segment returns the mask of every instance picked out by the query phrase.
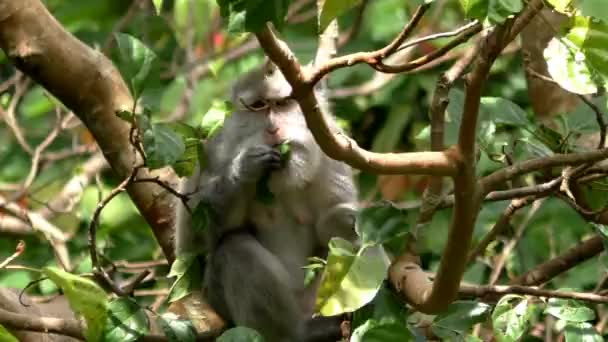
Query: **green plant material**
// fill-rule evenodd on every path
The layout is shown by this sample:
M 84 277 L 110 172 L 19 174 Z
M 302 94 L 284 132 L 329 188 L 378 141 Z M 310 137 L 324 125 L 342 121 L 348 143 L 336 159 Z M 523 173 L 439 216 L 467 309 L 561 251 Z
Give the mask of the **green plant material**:
M 115 38 L 117 43 L 119 54 L 116 64 L 124 78 L 128 81 L 129 88 L 135 98 L 139 98 L 143 92 L 146 85 L 150 80 L 159 78 L 159 66 L 156 54 L 138 39 L 130 35 L 123 33 L 115 33 Z
M 327 265 L 323 274 L 316 301 L 316 310 L 323 315 L 329 316 L 356 310 L 368 303 L 375 297 L 385 279 L 388 266 L 388 261 L 381 246 L 374 246 L 364 247 L 355 254 L 355 248 L 350 241 L 339 238 L 333 238 L 329 244 L 329 252 L 327 260 Z
M 138 127 L 143 138 L 142 141 L 144 152 L 146 156 L 146 165 L 152 169 L 156 169 L 175 164 L 183 156 L 186 151 L 186 147 L 180 135 L 173 130 L 171 124 L 161 123 L 151 123 L 149 117 L 145 115 L 138 115 Z
M 104 336 L 104 341 L 111 342 L 128 342 L 135 341 L 140 337 L 149 333 L 149 322 L 146 314 L 140 305 L 130 298 L 123 297 L 112 300 L 109 304 L 108 309 L 108 319 L 105 327 Z
M 394 239 L 403 237 L 409 232 L 409 228 L 407 218 L 406 211 L 398 208 L 389 202 L 381 202 L 360 210 L 357 214 L 355 228 L 357 233 L 361 238 L 362 245 L 367 246 L 371 246 L 380 245 Z
M 550 298 L 544 312 L 565 321 L 576 323 L 586 322 L 595 319 L 595 312 L 590 308 L 578 301 L 571 299 Z M 565 291 L 570 289 L 561 289 Z
M 520 12 L 523 8 L 523 2 L 520 0 L 459 0 L 460 3 L 464 11 L 466 17 L 476 19 L 482 22 L 487 21 L 490 25 L 500 24 Z
M 163 0 L 152 0 L 152 2 L 153 4 L 157 15 L 160 15 L 162 10 L 163 4 Z
M 192 342 L 196 341 L 196 331 L 191 321 L 187 320 L 181 319 L 176 315 L 169 312 L 157 317 L 157 321 L 159 325 L 162 329 L 169 342 Z
M 395 342 L 414 341 L 415 339 L 413 335 L 408 328 L 407 325 L 402 323 L 389 321 L 388 322 L 374 319 L 370 319 L 360 326 L 354 331 L 350 340 L 352 342 Z
M 519 340 L 531 325 L 532 320 L 538 308 L 522 296 L 514 295 L 505 295 L 496 305 L 492 314 L 493 329 L 496 338 L 500 341 L 515 341 Z
M 476 19 L 480 21 L 483 21 L 487 14 L 488 10 L 488 5 L 491 0 L 459 0 L 460 4 L 464 11 L 464 13 L 467 18 L 471 18 Z
M 267 22 L 271 22 L 277 29 L 281 30 L 285 22 L 285 17 L 291 0 L 251 0 L 247 1 L 243 0 L 217 0 L 220 10 L 221 16 L 227 21 L 228 31 L 234 33 L 245 32 L 257 32 L 264 28 Z
M 200 288 L 202 283 L 202 268 L 198 259 L 198 254 L 192 253 L 185 253 L 187 254 L 178 255 L 172 265 L 170 272 L 167 277 L 177 277 L 170 290 L 168 298 L 168 302 L 174 302 L 185 297 L 194 290 Z
M 227 330 L 215 340 L 218 342 L 265 342 L 264 338 L 255 330 L 250 328 L 240 326 L 233 328 Z
M 71 308 L 78 315 L 82 315 L 87 323 L 87 328 L 84 335 L 88 341 L 102 341 L 102 335 L 106 324 L 108 303 L 107 296 L 103 289 L 90 279 L 71 274 L 54 267 L 45 267 L 42 272 L 62 289 L 67 298 Z
M 19 342 L 19 340 L 13 335 L 3 326 L 0 323 L 0 341 L 5 342 Z
M 326 0 L 323 2 L 323 6 L 319 13 L 318 22 L 319 32 L 323 32 L 332 21 L 360 3 L 362 0 Z
M 201 201 L 192 212 L 192 228 L 195 233 L 201 236 L 208 228 L 210 221 L 209 205 Z
M 432 323 L 431 328 L 434 334 L 444 340 L 462 340 L 467 333 L 475 324 L 484 322 L 490 315 L 492 308 L 490 305 L 476 301 L 456 301 L 450 305 L 446 311 L 436 316 Z
M 204 146 L 202 142 L 202 134 L 195 128 L 183 123 L 169 123 L 171 129 L 180 136 L 184 145 L 184 153 L 171 165 L 178 176 L 183 177 L 191 176 L 196 168 L 197 164 L 201 165 L 201 169 L 204 169 L 205 165 L 204 150 Z
M 581 323 L 567 323 L 564 330 L 565 342 L 603 342 L 606 340 L 598 333 L 593 325 L 587 322 Z
M 202 120 L 201 125 L 202 132 L 204 137 L 212 137 L 223 127 L 224 121 L 233 111 L 234 109 L 231 102 L 227 101 L 220 101 L 214 100 L 212 104 L 211 108 L 205 113 Z
M 266 205 L 270 205 L 274 203 L 275 199 L 275 195 L 271 192 L 269 186 L 269 182 L 271 177 L 271 173 L 269 172 L 262 176 L 256 185 L 256 200 L 261 203 Z M 280 144 L 276 147 L 280 153 L 281 159 L 281 164 L 284 165 L 287 163 L 291 155 L 290 140 L 286 140 Z

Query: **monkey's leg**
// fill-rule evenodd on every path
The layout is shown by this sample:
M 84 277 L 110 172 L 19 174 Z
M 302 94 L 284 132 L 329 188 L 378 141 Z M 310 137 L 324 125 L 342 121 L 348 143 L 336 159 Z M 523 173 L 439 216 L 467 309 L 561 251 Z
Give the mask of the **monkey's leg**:
M 271 253 L 267 250 L 249 233 L 242 232 L 230 234 L 223 238 L 210 256 L 205 276 L 206 288 L 210 304 L 222 315 L 237 325 L 253 328 L 262 334 L 268 342 L 300 341 L 303 333 L 304 321 L 303 316 L 292 290 L 289 285 L 289 275 L 280 261 Z

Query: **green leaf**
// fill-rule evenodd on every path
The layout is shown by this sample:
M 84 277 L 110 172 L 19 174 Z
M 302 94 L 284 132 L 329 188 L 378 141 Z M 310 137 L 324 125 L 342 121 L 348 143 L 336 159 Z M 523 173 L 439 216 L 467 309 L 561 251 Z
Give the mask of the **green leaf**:
M 40 86 L 37 85 L 27 92 L 26 92 L 19 104 L 18 109 L 19 112 L 23 117 L 32 119 L 41 118 L 48 115 L 49 111 L 53 110 L 54 106 L 53 101 L 49 97 L 51 96 Z
M 191 321 L 187 320 L 181 319 L 176 315 L 172 313 L 166 313 L 158 317 L 157 321 L 162 329 L 169 342 L 194 342 L 196 339 L 196 331 Z
M 234 328 L 229 329 L 226 331 L 215 340 L 218 342 L 264 342 L 263 338 L 258 332 L 253 329 L 239 326 Z
M 271 191 L 269 187 L 269 182 L 271 177 L 271 173 L 266 173 L 259 179 L 256 185 L 255 200 L 265 205 L 272 205 L 276 199 L 275 196 Z
M 281 157 L 281 161 L 282 163 L 286 163 L 289 159 L 291 155 L 291 149 L 290 142 L 291 141 L 288 140 L 284 141 L 277 147 L 279 151 L 279 153 Z
M 460 3 L 464 11 L 465 17 L 470 18 L 477 19 L 481 21 L 486 17 L 488 12 L 488 8 L 490 0 L 459 0 Z
M 585 0 L 577 4 L 580 9 L 581 7 L 582 15 L 596 18 L 608 23 L 608 9 L 604 0 Z
M 579 301 L 570 299 L 550 298 L 544 312 L 552 315 L 562 320 L 569 322 L 574 322 L 576 323 L 589 321 L 595 319 L 595 315 L 594 311 Z
M 185 297 L 194 290 L 200 288 L 202 284 L 202 268 L 198 259 L 198 254 L 190 253 L 186 253 L 177 256 L 171 267 L 170 272 L 167 277 L 177 277 L 170 290 L 168 298 L 168 302 L 173 302 Z
M 595 83 L 600 83 L 605 86 L 608 79 L 608 22 L 585 17 L 575 16 L 573 26 L 565 38 L 576 46 L 583 54 L 588 66 L 591 70 Z
M 154 0 L 152 1 L 157 15 L 160 15 L 162 10 L 163 4 L 163 0 Z
M 533 124 L 528 118 L 526 112 L 513 102 L 506 99 L 495 97 L 483 97 L 481 100 L 481 104 L 484 108 L 482 109 L 493 116 L 488 118 L 496 123 L 505 125 L 523 127 Z
M 242 32 L 243 30 L 249 32 L 257 32 L 264 28 L 267 22 L 272 22 L 277 29 L 282 29 L 291 0 L 217 0 L 220 7 L 220 12 L 223 18 L 227 20 L 229 32 Z
M 360 0 L 325 0 L 322 8 L 319 13 L 318 20 L 319 32 L 323 32 L 332 21 L 340 16 L 352 8 L 360 3 Z
M 114 300 L 109 303 L 108 310 L 108 318 L 104 333 L 104 341 L 128 342 L 135 341 L 140 337 L 148 333 L 149 322 L 146 314 L 142 308 L 133 300 L 126 297 L 122 297 Z
M 174 170 L 180 177 L 191 176 L 195 169 L 197 164 L 201 164 L 204 166 L 205 159 L 201 157 L 204 147 L 202 143 L 202 136 L 195 128 L 183 123 L 172 123 L 169 124 L 173 131 L 177 133 L 180 136 L 185 147 L 183 154 L 171 165 Z
M 0 341 L 5 342 L 19 342 L 19 340 L 13 335 L 3 326 L 0 323 Z
M 491 24 L 500 24 L 512 17 L 523 9 L 523 4 L 522 0 L 490 0 L 487 18 Z
M 89 279 L 74 275 L 53 267 L 45 267 L 42 272 L 62 289 L 68 300 L 71 308 L 75 313 L 84 317 L 87 324 L 87 328 L 85 334 L 87 341 L 101 341 L 107 317 L 107 312 L 108 302 L 106 294 L 103 289 L 94 282 Z
M 572 1 L 570 0 L 547 0 L 548 3 L 558 12 L 566 14 L 571 13 L 572 9 Z
M 384 202 L 360 210 L 357 214 L 355 228 L 357 234 L 361 237 L 363 245 L 377 245 L 385 243 L 395 238 L 404 236 L 409 230 L 406 214 L 406 211 L 395 207 L 392 203 Z
M 196 234 L 203 234 L 207 228 L 209 224 L 210 220 L 209 211 L 210 210 L 209 205 L 201 201 L 192 212 L 192 228 Z
M 381 246 L 364 247 L 355 254 L 355 248 L 349 241 L 339 238 L 333 238 L 329 244 L 329 252 L 326 266 L 317 295 L 316 308 L 323 315 L 335 315 L 341 313 L 354 311 L 371 301 L 376 295 L 385 278 L 388 267 L 388 261 Z
M 121 119 L 125 121 L 130 123 L 133 122 L 133 121 L 136 116 L 133 112 L 124 110 L 119 110 L 121 111 L 116 111 L 115 114 Z
M 139 98 L 150 78 L 158 79 L 159 67 L 157 58 L 154 52 L 144 45 L 143 42 L 132 36 L 124 33 L 116 33 L 115 36 L 117 43 L 119 54 L 117 65 L 123 76 L 128 82 L 130 90 L 135 98 Z
M 433 333 L 442 339 L 447 340 L 451 339 L 456 340 L 462 339 L 473 325 L 484 322 L 488 318 L 492 308 L 490 305 L 476 301 L 456 301 L 450 305 L 446 311 L 435 317 L 431 326 Z
M 224 120 L 233 112 L 233 107 L 231 103 L 227 101 L 222 101 L 214 100 L 212 104 L 210 109 L 204 115 L 202 120 L 201 125 L 203 136 L 207 137 L 211 137 L 219 131 L 223 126 Z
M 601 342 L 605 341 L 603 337 L 599 334 L 597 332 L 594 326 L 589 323 L 586 322 L 582 323 L 567 323 L 564 330 L 565 342 Z
M 186 147 L 182 139 L 172 128 L 171 124 L 161 123 L 150 123 L 148 117 L 141 114 L 138 118 L 139 129 L 143 137 L 142 141 L 144 150 L 146 157 L 147 166 L 152 169 L 160 168 L 174 164 L 183 156 L 186 151 Z
M 370 319 L 354 331 L 350 340 L 352 342 L 402 342 L 413 341 L 414 337 L 408 328 L 406 324 L 397 322 L 386 322 L 374 319 Z
M 498 341 L 516 341 L 523 336 L 526 330 L 530 327 L 532 318 L 536 310 L 536 306 L 532 305 L 523 297 L 516 295 L 505 295 L 496 306 L 492 315 L 493 329 Z

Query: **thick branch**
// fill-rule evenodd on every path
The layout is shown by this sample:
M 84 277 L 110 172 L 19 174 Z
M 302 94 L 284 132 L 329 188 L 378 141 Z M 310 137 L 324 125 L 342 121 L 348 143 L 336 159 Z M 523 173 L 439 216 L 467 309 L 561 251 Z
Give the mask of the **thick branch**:
M 458 149 L 460 160 L 457 173 L 454 178 L 455 189 L 454 194 L 455 198 L 454 211 L 450 226 L 448 239 L 435 280 L 431 282 L 425 279 L 419 266 L 413 264 L 413 257 L 404 255 L 392 265 L 389 274 L 391 282 L 415 308 L 426 313 L 435 313 L 444 310 L 457 296 L 460 283 L 466 264 L 473 230 L 482 197 L 482 193 L 475 175 L 476 153 L 475 142 L 480 100 L 486 79 L 493 63 L 502 50 L 543 6 L 542 0 L 532 0 L 518 17 L 505 23 L 493 30 L 482 44 L 480 52 L 467 84 L 463 114 L 459 132 Z
M 20 1 L 0 0 L 0 46 L 16 67 L 42 85 L 76 114 L 92 133 L 109 163 L 120 178 L 126 178 L 133 166 L 139 162 L 137 154 L 129 147 L 129 125 L 114 114 L 119 110 L 129 110 L 133 108 L 133 100 L 130 95 L 127 86 L 114 66 L 101 52 L 91 49 L 65 30 L 46 9 L 39 0 L 24 0 Z M 149 183 L 132 184 L 128 190 L 133 201 L 152 228 L 167 258 L 172 261 L 173 255 L 171 240 L 172 217 L 166 213 L 172 213 L 173 197 L 159 187 Z M 171 172 L 167 171 L 160 176 L 171 182 L 176 178 Z M 146 178 L 146 171 L 142 170 L 141 176 Z
M 525 285 L 527 286 L 540 285 L 550 280 L 556 276 L 570 269 L 595 256 L 603 251 L 602 236 L 596 235 L 586 240 L 571 248 L 562 254 L 554 258 L 539 265 L 509 282 L 510 285 Z

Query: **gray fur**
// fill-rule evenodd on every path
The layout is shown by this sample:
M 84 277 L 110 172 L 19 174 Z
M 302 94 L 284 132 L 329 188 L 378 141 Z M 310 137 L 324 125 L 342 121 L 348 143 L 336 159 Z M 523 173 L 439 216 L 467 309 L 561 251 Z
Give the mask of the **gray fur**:
M 296 102 L 285 98 L 291 94 L 291 88 L 274 64 L 268 63 L 261 68 L 246 75 L 237 82 L 233 90 L 233 99 L 236 109 L 226 121 L 221 131 L 207 142 L 208 168 L 185 182 L 181 190 L 188 193 L 200 186 L 200 194 L 192 199 L 191 207 L 202 199 L 211 206 L 212 221 L 205 238 L 210 251 L 205 276 L 205 285 L 209 302 L 225 318 L 235 323 L 256 329 L 270 342 L 301 341 L 305 322 L 312 314 L 317 283 L 308 287 L 304 286 L 304 267 L 308 262 L 308 256 L 326 256 L 327 241 L 334 236 L 355 240 L 353 227 L 357 196 L 350 167 L 327 157 L 316 143 Z M 193 236 L 188 212 L 180 204 L 176 222 L 176 254 L 205 249 Z M 275 197 L 271 205 L 256 202 L 256 185 L 261 177 L 270 172 L 268 187 Z M 291 155 L 286 165 L 282 165 L 276 145 L 285 140 L 289 140 Z M 333 118 L 328 116 L 329 120 L 335 128 Z

